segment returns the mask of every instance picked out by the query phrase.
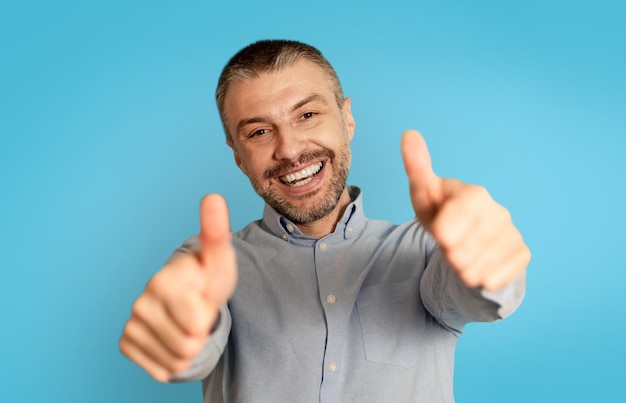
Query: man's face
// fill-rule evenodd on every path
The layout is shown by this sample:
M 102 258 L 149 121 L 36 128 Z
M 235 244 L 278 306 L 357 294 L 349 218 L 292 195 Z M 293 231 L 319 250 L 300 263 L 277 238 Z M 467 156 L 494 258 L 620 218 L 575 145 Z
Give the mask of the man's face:
M 277 72 L 262 74 L 257 78 L 231 84 L 225 98 L 226 124 L 232 139 L 229 143 L 233 150 L 236 163 L 249 179 L 256 192 L 274 209 L 296 223 L 309 223 L 320 219 L 333 211 L 345 188 L 351 160 L 349 143 L 354 134 L 355 124 L 350 108 L 350 99 L 345 99 L 342 109 L 338 106 L 329 79 L 321 68 L 310 61 L 302 60 Z

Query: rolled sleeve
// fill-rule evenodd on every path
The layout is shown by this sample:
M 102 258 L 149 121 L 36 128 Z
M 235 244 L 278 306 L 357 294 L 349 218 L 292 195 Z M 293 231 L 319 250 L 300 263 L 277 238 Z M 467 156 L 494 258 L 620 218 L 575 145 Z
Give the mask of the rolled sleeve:
M 168 381 L 173 383 L 194 381 L 203 379 L 211 373 L 219 361 L 223 353 L 228 340 L 232 323 L 231 313 L 226 305 L 220 309 L 220 313 L 218 321 L 211 334 L 208 338 L 203 349 L 200 353 L 192 362 L 189 368 L 175 375 Z
M 524 298 L 526 279 L 525 273 L 498 291 L 488 291 L 478 287 L 467 287 L 460 279 L 453 268 L 449 264 L 442 255 L 440 250 L 437 246 L 428 262 L 420 284 L 420 291 L 422 302 L 431 315 L 443 326 L 456 335 L 460 335 L 465 325 L 471 322 L 491 322 L 500 320 L 512 314 L 519 306 Z

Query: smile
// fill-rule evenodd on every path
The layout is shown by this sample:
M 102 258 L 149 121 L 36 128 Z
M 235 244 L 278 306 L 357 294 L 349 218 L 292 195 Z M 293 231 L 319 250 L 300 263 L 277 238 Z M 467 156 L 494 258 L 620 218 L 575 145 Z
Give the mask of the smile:
M 315 176 L 319 173 L 323 166 L 323 164 L 321 161 L 317 163 L 309 166 L 297 172 L 282 176 L 278 179 L 283 183 L 289 186 L 294 187 L 302 186 L 312 181 Z

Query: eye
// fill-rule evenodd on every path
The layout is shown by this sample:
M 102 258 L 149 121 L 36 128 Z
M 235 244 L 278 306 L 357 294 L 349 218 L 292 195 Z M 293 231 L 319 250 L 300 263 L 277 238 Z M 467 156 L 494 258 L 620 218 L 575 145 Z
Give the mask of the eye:
M 252 132 L 247 136 L 250 138 L 259 137 L 264 135 L 268 133 L 270 131 L 267 129 L 259 129 Z
M 311 118 L 317 114 L 313 112 L 307 112 L 301 115 L 301 120 L 307 120 Z

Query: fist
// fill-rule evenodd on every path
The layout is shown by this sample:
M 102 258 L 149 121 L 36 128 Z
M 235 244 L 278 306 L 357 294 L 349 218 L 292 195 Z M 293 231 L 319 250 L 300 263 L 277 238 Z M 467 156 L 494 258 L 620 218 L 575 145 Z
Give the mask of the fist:
M 445 257 L 465 284 L 472 287 L 479 286 L 489 290 L 495 290 L 501 288 L 519 276 L 528 266 L 530 259 L 530 252 L 518 230 L 514 225 L 508 210 L 493 200 L 485 188 L 451 179 L 440 178 L 433 171 L 430 156 L 424 139 L 417 131 L 409 130 L 403 134 L 401 146 L 403 159 L 408 178 L 411 200 L 417 219 L 432 235 L 439 244 Z
M 200 249 L 194 254 L 181 254 L 155 274 L 133 305 L 131 316 L 125 327 L 119 345 L 123 354 L 143 368 L 154 378 L 160 381 L 167 381 L 175 374 L 188 368 L 192 361 L 202 350 L 218 317 L 220 307 L 225 304 L 235 288 L 237 275 L 235 252 L 232 246 L 228 212 L 225 200 L 220 195 L 209 195 L 202 200 L 200 215 Z

